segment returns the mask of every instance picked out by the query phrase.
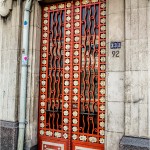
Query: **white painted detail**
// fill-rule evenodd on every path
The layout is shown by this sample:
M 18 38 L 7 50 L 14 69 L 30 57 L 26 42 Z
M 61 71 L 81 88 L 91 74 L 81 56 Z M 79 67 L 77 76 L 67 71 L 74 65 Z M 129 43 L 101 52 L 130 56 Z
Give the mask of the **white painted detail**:
M 50 145 L 54 146 L 61 147 L 61 150 L 66 150 L 64 148 L 64 144 L 61 144 L 49 142 L 43 141 L 42 144 L 42 150 L 44 150 L 44 145 L 46 145 L 50 146 Z M 50 148 L 47 148 L 47 150 L 50 150 Z
M 97 142 L 97 138 L 93 137 L 89 137 L 89 141 L 93 143 L 96 143 Z
M 77 139 L 77 135 L 75 134 L 72 135 L 73 140 L 76 140 Z
M 86 141 L 87 139 L 87 137 L 83 135 L 84 136 L 80 136 L 79 139 L 82 141 Z
M 95 149 L 83 147 L 75 146 L 75 150 L 97 150 L 99 149 Z
M 61 137 L 61 133 L 57 132 L 54 133 L 55 137 L 60 138 Z

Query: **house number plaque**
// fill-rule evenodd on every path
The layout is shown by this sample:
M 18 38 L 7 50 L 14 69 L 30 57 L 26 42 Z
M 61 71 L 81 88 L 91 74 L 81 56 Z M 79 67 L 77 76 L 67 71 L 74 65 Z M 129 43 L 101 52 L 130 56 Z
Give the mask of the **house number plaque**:
M 112 57 L 119 57 L 119 55 L 120 51 L 118 49 L 122 48 L 121 47 L 121 42 L 111 42 L 110 45 L 110 49 L 112 49 Z

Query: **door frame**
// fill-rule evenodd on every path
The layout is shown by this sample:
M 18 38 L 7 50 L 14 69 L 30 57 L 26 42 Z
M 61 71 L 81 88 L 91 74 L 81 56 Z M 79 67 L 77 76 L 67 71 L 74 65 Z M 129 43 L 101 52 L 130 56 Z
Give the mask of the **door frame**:
M 39 118 L 43 117 L 41 113 L 42 113 L 43 109 L 41 109 L 39 110 Z M 39 131 L 39 135 L 41 135 L 44 134 L 44 131 L 40 129 Z M 70 136 L 68 136 L 68 138 L 70 137 L 71 138 L 71 134 L 72 134 L 72 132 L 69 133 L 70 134 Z M 70 75 L 72 77 L 72 71 L 70 72 Z M 70 86 L 70 89 L 72 89 L 72 84 L 70 84 L 71 86 Z M 69 118 L 70 121 L 72 117 L 71 117 L 71 114 Z M 71 28 L 71 32 L 73 32 L 73 28 Z M 73 81 L 72 78 L 70 80 L 71 83 Z M 70 112 L 72 111 L 72 108 L 70 107 Z M 70 128 L 71 128 L 72 124 L 70 123 Z M 73 66 L 70 66 L 70 68 L 73 68 Z M 71 144 L 69 144 L 70 143 L 70 140 L 69 140 L 69 143 L 68 143 L 69 145 Z M 48 82 L 45 79 L 46 83 Z M 39 128 L 41 128 L 39 124 Z M 74 34 L 71 35 L 74 36 Z M 41 58 L 41 60 L 44 60 Z M 72 94 L 72 92 L 69 93 Z M 42 94 L 40 96 L 43 96 Z M 44 108 L 44 106 L 41 107 Z M 53 140 L 53 138 L 50 139 Z M 72 16 L 73 18 L 74 16 Z M 70 54 L 72 56 L 72 54 Z M 69 58 L 72 59 L 72 58 Z M 72 96 L 69 96 L 72 97 Z M 44 40 L 42 42 L 44 41 Z M 40 81 L 42 80 L 42 79 Z M 42 99 L 40 98 L 40 99 Z M 55 141 L 55 139 L 54 140 Z M 46 7 L 45 7 L 46 8 Z M 73 38 L 74 39 L 74 38 Z M 102 42 L 103 42 L 103 41 Z M 72 45 L 73 46 L 73 45 Z M 48 47 L 48 46 L 47 46 Z M 70 64 L 71 65 L 71 64 Z M 40 77 L 41 78 L 41 77 Z M 41 104 L 41 103 L 40 103 Z M 70 105 L 71 106 L 71 105 Z M 75 143 L 76 143 L 76 142 Z M 78 143 L 78 142 L 77 143 Z

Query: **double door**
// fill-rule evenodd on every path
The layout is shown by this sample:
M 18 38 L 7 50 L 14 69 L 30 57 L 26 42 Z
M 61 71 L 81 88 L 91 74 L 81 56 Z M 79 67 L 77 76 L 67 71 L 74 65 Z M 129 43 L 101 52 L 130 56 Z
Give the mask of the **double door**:
M 39 130 L 38 134 L 39 144 L 39 150 L 104 150 L 105 124 L 105 88 L 106 66 L 106 0 L 77 0 L 52 4 L 43 7 L 42 12 L 42 25 L 41 56 L 40 79 L 40 88 L 39 111 Z

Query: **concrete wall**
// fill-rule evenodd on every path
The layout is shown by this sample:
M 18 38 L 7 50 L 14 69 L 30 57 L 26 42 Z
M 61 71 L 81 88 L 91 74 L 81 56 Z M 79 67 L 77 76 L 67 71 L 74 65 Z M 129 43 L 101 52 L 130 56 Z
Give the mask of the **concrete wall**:
M 19 82 L 18 78 L 19 78 L 18 74 L 19 68 L 20 45 L 20 33 L 21 27 L 19 17 L 18 9 L 16 1 L 14 1 L 13 5 L 13 9 L 9 16 L 5 18 L 4 19 L 0 18 L 0 61 L 1 59 L 0 66 L 0 84 L 1 82 L 0 91 L 0 109 L 1 111 L 0 116 L 0 120 L 12 121 L 16 121 L 17 119 L 17 112 L 15 108 L 17 107 L 18 103 L 18 88 Z
M 1 18 L 1 15 L 0 18 L 0 149 L 7 150 L 16 150 L 17 144 L 16 146 L 17 141 L 18 121 L 17 123 L 18 117 L 18 109 L 19 87 L 19 72 L 20 58 L 21 32 L 21 28 L 22 30 L 21 24 L 19 8 L 16 1 L 14 1 L 13 4 L 13 9 L 9 16 L 5 18 Z
M 125 0 L 125 133 L 124 137 L 120 140 L 120 150 L 126 150 L 126 149 L 130 150 L 134 149 L 135 150 L 149 150 L 150 148 L 150 99 L 149 95 L 150 91 L 150 66 L 149 68 L 150 62 L 150 49 L 149 45 L 150 31 L 150 0 Z
M 13 1 L 13 8 L 11 12 L 8 17 L 4 18 L 0 18 L 0 85 L 0 120 L 1 120 L 0 124 L 1 134 L 4 135 L 4 132 L 9 131 L 8 128 L 14 131 L 15 134 L 10 135 L 11 131 L 5 135 L 5 140 L 1 141 L 0 145 L 6 145 L 5 143 L 6 141 L 8 146 L 6 149 L 12 148 L 11 150 L 16 148 L 15 144 L 17 137 L 17 129 L 18 117 L 19 111 L 18 113 L 19 101 L 19 89 L 20 91 L 19 85 L 21 57 L 22 26 L 23 14 L 21 14 L 17 1 Z M 38 109 L 39 75 L 39 67 L 40 55 L 41 21 L 41 8 L 38 2 L 34 1 L 32 6 L 30 26 L 30 34 L 29 41 L 30 39 L 29 48 L 29 60 L 28 75 L 27 96 L 27 100 L 26 117 L 27 121 L 25 143 L 26 149 L 31 149 L 29 148 L 37 144 L 37 139 L 38 113 Z M 7 141 L 9 138 L 16 139 L 14 140 Z M 25 1 L 23 3 L 22 9 L 24 9 Z M 6 129 L 3 129 L 3 125 Z M 1 147 L 4 149 L 6 147 Z
M 125 45 L 126 49 L 125 56 L 125 135 L 129 136 L 142 137 L 150 137 L 149 133 L 148 132 L 150 126 L 148 109 L 150 109 L 149 105 L 149 91 L 148 87 L 149 81 L 149 74 L 148 70 L 149 66 L 148 61 L 150 57 L 149 53 L 150 51 L 149 47 L 150 29 L 149 23 L 150 17 L 150 2 L 147 0 L 126 0 L 125 7 Z
M 124 134 L 124 60 L 125 62 L 124 57 L 125 50 L 124 45 L 125 45 L 124 32 L 124 23 L 125 25 L 124 18 L 124 0 L 111 0 L 107 1 L 107 52 L 108 50 L 107 59 L 107 93 L 106 114 L 106 135 L 105 146 L 106 150 L 118 150 L 119 148 L 119 142 L 122 137 Z M 114 42 L 112 41 L 118 41 L 122 42 L 122 46 L 121 49 L 116 49 L 119 50 L 119 57 L 113 57 L 112 54 L 112 49 L 110 49 L 110 42 Z
M 26 149 L 28 149 L 33 146 L 36 145 L 37 145 L 37 140 L 38 114 L 38 108 L 39 90 L 39 78 L 40 60 L 40 51 L 41 33 L 41 7 L 37 1 L 34 1 L 32 8 L 30 24 L 30 35 L 29 39 L 30 43 L 29 44 L 29 63 L 28 72 L 27 99 L 27 111 L 26 116 L 28 124 L 27 123 L 26 130 Z

